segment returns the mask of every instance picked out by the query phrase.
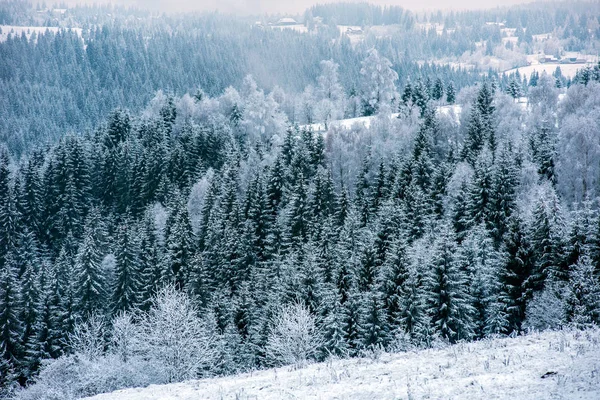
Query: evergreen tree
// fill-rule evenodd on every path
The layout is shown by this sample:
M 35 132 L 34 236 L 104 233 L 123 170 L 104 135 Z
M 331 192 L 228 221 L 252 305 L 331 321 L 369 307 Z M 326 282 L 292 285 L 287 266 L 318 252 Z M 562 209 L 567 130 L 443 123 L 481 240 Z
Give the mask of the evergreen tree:
M 454 104 L 456 100 L 456 90 L 454 86 L 454 85 L 453 81 L 449 82 L 447 87 L 446 90 L 446 100 L 448 104 Z
M 343 308 L 338 300 L 333 300 L 331 305 L 327 306 L 328 312 L 323 322 L 324 339 L 323 350 L 325 356 L 332 356 L 343 357 L 348 355 L 348 346 L 346 342 L 346 338 L 347 334 L 344 329 L 344 319 Z
M 439 100 L 443 97 L 444 93 L 444 85 L 442 80 L 438 77 L 435 82 L 433 87 L 432 94 L 432 98 L 435 100 Z
M 360 334 L 361 346 L 366 349 L 386 348 L 389 340 L 389 328 L 379 295 L 377 292 L 365 293 L 364 303 L 362 312 L 363 316 L 360 325 Z
M 168 270 L 166 274 L 174 278 L 175 287 L 180 290 L 185 287 L 191 258 L 194 252 L 192 232 L 189 219 L 186 203 L 181 199 L 176 199 L 173 204 L 173 209 L 167 221 L 166 238 L 166 246 Z
M 16 245 L 17 237 L 17 226 L 18 216 L 15 201 L 10 183 L 9 157 L 8 152 L 5 147 L 0 147 L 0 231 L 3 233 L 0 236 L 0 268 L 6 265 L 6 258 Z
M 525 231 L 524 224 L 517 214 L 510 219 L 508 230 L 504 238 L 505 252 L 506 252 L 505 263 L 500 280 L 503 287 L 504 296 L 500 300 L 506 305 L 506 309 L 508 316 L 508 330 L 519 332 L 522 330 L 522 324 L 525 317 L 525 310 L 528 297 L 526 285 L 533 270 L 533 251 L 529 242 L 529 238 Z
M 569 320 L 578 328 L 586 328 L 598 323 L 600 320 L 600 284 L 594 272 L 594 267 L 589 257 L 584 254 L 571 270 L 569 278 L 569 296 L 567 299 Z
M 129 311 L 138 307 L 141 302 L 141 277 L 139 257 L 141 252 L 137 240 L 137 233 L 134 225 L 130 218 L 126 218 L 123 223 L 119 226 L 117 236 L 117 248 L 115 253 L 116 265 L 114 287 L 112 291 L 112 309 L 115 314 L 120 311 Z
M 92 210 L 92 214 L 87 218 L 84 231 L 84 236 L 77 253 L 74 268 L 75 277 L 74 294 L 78 315 L 83 318 L 87 318 L 94 313 L 104 310 L 107 304 L 107 271 L 103 270 L 102 262 L 103 260 L 102 241 L 104 233 L 102 224 L 99 215 Z
M 19 288 L 17 273 L 15 264 L 11 253 L 4 256 L 4 265 L 0 270 L 0 361 L 0 380 L 8 380 L 1 383 L 10 383 L 11 377 L 19 377 L 22 366 L 23 346 L 23 325 L 20 317 L 22 310 L 21 294 Z
M 425 278 L 427 311 L 434 331 L 442 337 L 453 342 L 459 340 L 473 338 L 475 327 L 473 316 L 474 312 L 471 298 L 468 292 L 466 284 L 467 277 L 461 270 L 456 256 L 457 252 L 454 235 L 447 226 L 439 226 L 433 247 L 431 259 L 427 274 Z

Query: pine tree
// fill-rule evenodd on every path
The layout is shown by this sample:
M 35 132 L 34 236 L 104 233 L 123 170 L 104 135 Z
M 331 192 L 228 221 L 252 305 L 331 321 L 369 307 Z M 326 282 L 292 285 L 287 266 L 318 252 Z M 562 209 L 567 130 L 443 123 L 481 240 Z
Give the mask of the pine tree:
M 489 153 L 483 152 L 475 164 L 473 179 L 470 185 L 468 202 L 469 206 L 469 213 L 470 225 L 476 225 L 484 222 L 490 228 L 492 224 L 494 211 L 493 197 L 494 195 L 492 161 Z
M 402 234 L 395 238 L 389 251 L 390 254 L 382 266 L 379 279 L 381 292 L 383 297 L 383 305 L 387 313 L 387 322 L 394 328 L 398 327 L 405 311 L 402 303 L 407 299 L 409 290 L 408 285 L 410 266 L 410 262 L 408 254 L 408 245 L 405 237 Z
M 424 116 L 430 99 L 430 96 L 428 88 L 421 78 L 418 78 L 416 83 L 412 91 L 412 102 L 419 108 L 421 116 Z
M 506 253 L 505 264 L 500 277 L 500 282 L 503 287 L 503 296 L 500 300 L 505 304 L 508 315 L 508 331 L 522 332 L 522 324 L 525 318 L 525 311 L 527 299 L 526 283 L 530 278 L 533 268 L 533 252 L 524 228 L 524 224 L 517 214 L 510 219 L 507 233 L 504 238 L 505 251 Z
M 432 94 L 432 98 L 435 100 L 439 100 L 443 97 L 444 93 L 444 85 L 442 80 L 438 77 L 435 82 L 433 87 Z
M 456 100 L 456 90 L 454 86 L 454 85 L 453 81 L 449 82 L 447 87 L 446 90 L 446 100 L 448 104 L 454 104 Z
M 378 266 L 377 265 L 376 255 L 373 246 L 373 239 L 371 235 L 367 235 L 362 241 L 360 245 L 359 263 L 358 264 L 357 276 L 358 288 L 360 292 L 368 292 L 372 290 L 375 283 L 378 272 L 377 270 Z
M 560 207 L 554 191 L 550 191 L 545 198 L 538 200 L 533 212 L 530 230 L 530 241 L 534 250 L 534 262 L 533 271 L 529 279 L 526 284 L 529 293 L 539 291 L 543 289 L 547 278 L 551 276 L 558 279 L 565 280 L 568 274 L 568 267 L 566 265 L 567 271 L 561 270 L 562 236 L 562 224 L 560 220 Z
M 20 284 L 22 311 L 20 317 L 23 327 L 23 342 L 27 343 L 34 339 L 35 333 L 35 326 L 37 319 L 37 307 L 43 290 L 38 281 L 38 277 L 44 273 L 40 267 L 39 247 L 32 233 L 26 227 L 20 234 L 15 260 L 17 268 L 17 273 L 20 278 Z
M 510 81 L 510 82 L 507 88 L 507 92 L 512 98 L 517 99 L 523 95 L 521 86 L 520 82 L 519 82 L 513 77 Z
M 101 246 L 101 241 L 104 234 L 102 225 L 96 212 L 92 212 L 86 221 L 83 240 L 79 247 L 77 254 L 74 268 L 75 274 L 74 296 L 78 315 L 83 318 L 87 318 L 94 313 L 105 309 L 107 299 L 107 275 L 102 266 L 103 256 Z
M 288 216 L 290 223 L 290 229 L 289 236 L 290 244 L 297 248 L 300 245 L 307 242 L 309 237 L 310 229 L 309 223 L 310 219 L 310 211 L 308 207 L 308 195 L 305 181 L 303 175 L 300 175 L 291 195 Z
M 355 198 L 356 207 L 359 211 L 362 225 L 365 226 L 370 221 L 371 215 L 371 207 L 372 203 L 371 198 L 371 193 L 369 180 L 370 168 L 370 156 L 368 155 L 363 159 L 362 166 L 356 181 Z
M 4 256 L 4 265 L 0 270 L 0 375 L 0 379 L 15 377 L 20 373 L 22 366 L 21 364 L 23 352 L 23 341 L 24 328 L 21 320 L 22 306 L 20 288 L 18 281 L 16 268 L 12 253 L 9 253 Z
M 492 234 L 497 243 L 501 242 L 508 229 L 508 223 L 516 207 L 516 187 L 518 182 L 517 169 L 509 153 L 510 149 L 506 149 L 502 151 L 497 164 L 494 169 L 493 186 L 491 193 L 492 212 L 490 224 Z
M 182 199 L 177 198 L 173 203 L 173 208 L 167 221 L 166 236 L 166 241 L 167 261 L 168 269 L 167 274 L 174 278 L 175 287 L 181 291 L 186 285 L 187 276 L 191 258 L 194 252 L 192 230 L 190 224 L 186 202 Z
M 343 312 L 344 314 L 343 319 L 344 323 L 342 328 L 345 333 L 345 341 L 347 344 L 350 355 L 355 356 L 361 348 L 361 334 L 362 306 L 363 296 L 354 290 L 351 290 L 348 296 L 348 300 L 343 305 Z
M 364 300 L 359 331 L 361 347 L 369 350 L 386 347 L 389 341 L 389 326 L 384 312 L 382 303 L 377 292 L 364 293 Z
M 530 140 L 530 145 L 534 160 L 538 166 L 538 173 L 541 178 L 545 179 L 554 184 L 556 183 L 555 159 L 556 155 L 556 134 L 549 123 L 544 123 L 537 127 Z
M 138 307 L 141 303 L 141 293 L 142 289 L 141 284 L 140 257 L 141 250 L 137 241 L 138 233 L 135 226 L 130 218 L 126 218 L 118 228 L 117 237 L 117 246 L 115 254 L 116 263 L 115 278 L 114 286 L 112 290 L 112 311 L 114 315 L 121 311 L 129 311 Z
M 0 236 L 0 268 L 6 265 L 6 258 L 16 245 L 17 237 L 17 226 L 18 216 L 15 201 L 10 183 L 9 157 L 8 152 L 5 147 L 0 147 L 0 232 L 3 232 Z
M 343 308 L 338 300 L 333 300 L 331 304 L 327 307 L 328 312 L 323 322 L 324 339 L 323 350 L 325 357 L 331 356 L 344 357 L 348 355 L 348 346 L 346 342 L 346 338 L 347 334 L 344 329 L 344 319 Z
M 475 311 L 474 318 L 475 326 L 474 333 L 476 337 L 492 336 L 506 333 L 508 322 L 505 305 L 499 299 L 504 296 L 504 288 L 500 283 L 500 278 L 502 274 L 501 256 L 495 249 L 493 240 L 483 225 L 476 225 L 470 230 L 459 248 L 457 259 L 459 267 L 468 279 L 470 297 Z
M 485 140 L 485 133 L 484 120 L 478 107 L 474 106 L 471 110 L 467 127 L 467 135 L 462 150 L 462 159 L 468 162 L 473 166 L 474 166 L 479 155 L 484 146 Z
M 467 278 L 460 268 L 456 256 L 457 252 L 454 235 L 448 227 L 442 226 L 437 229 L 437 235 L 433 247 L 431 260 L 425 280 L 427 312 L 430 318 L 431 324 L 435 332 L 451 342 L 464 339 L 469 339 L 473 337 L 475 325 L 473 320 L 474 312 L 471 299 L 467 289 Z

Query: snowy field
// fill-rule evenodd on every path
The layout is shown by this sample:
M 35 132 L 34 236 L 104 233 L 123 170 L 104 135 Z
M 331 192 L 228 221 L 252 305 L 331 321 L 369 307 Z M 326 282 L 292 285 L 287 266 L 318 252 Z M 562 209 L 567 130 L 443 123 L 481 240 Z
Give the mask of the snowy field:
M 503 72 L 506 74 L 510 74 L 515 73 L 518 69 L 521 76 L 525 76 L 529 78 L 534 71 L 537 71 L 540 75 L 544 71 L 548 74 L 553 74 L 558 66 L 560 68 L 563 76 L 569 78 L 573 78 L 578 70 L 583 68 L 588 65 L 594 65 L 592 64 L 570 64 L 550 63 L 545 64 L 541 64 L 533 65 L 511 69 Z
M 9 34 L 13 34 L 13 37 L 20 36 L 25 33 L 28 39 L 29 39 L 34 32 L 38 34 L 42 34 L 47 31 L 51 32 L 56 33 L 63 28 L 51 27 L 27 26 L 22 26 L 0 25 L 0 42 L 3 42 L 7 40 Z M 82 28 L 70 28 L 75 32 L 81 37 L 82 32 Z
M 462 344 L 435 350 L 426 350 L 389 355 L 385 354 L 378 359 L 369 358 L 333 361 L 312 365 L 304 369 L 279 368 L 231 377 L 208 379 L 177 384 L 119 391 L 90 398 L 96 400 L 159 400 L 234 399 L 238 400 L 261 399 L 441 399 L 509 399 L 513 400 L 568 399 L 600 400 L 600 329 L 583 332 L 549 332 L 510 339 L 487 340 L 474 343 Z
M 276 29 L 283 30 L 292 30 L 301 33 L 308 33 L 308 29 L 305 25 L 301 24 L 296 24 L 294 25 L 275 25 L 271 27 L 274 30 L 278 30 Z
M 333 121 L 329 123 L 328 127 L 334 127 L 347 129 L 351 129 L 356 126 L 360 126 L 369 129 L 372 123 L 379 116 L 370 116 L 366 117 L 360 117 L 341 120 Z M 451 113 L 456 117 L 458 122 L 462 108 L 460 105 L 449 105 L 438 107 L 438 112 L 441 114 L 447 115 Z M 317 123 L 313 124 L 300 126 L 303 129 L 311 129 L 315 132 L 322 132 L 327 130 L 324 123 Z M 397 118 L 400 114 L 394 113 L 390 115 L 391 120 Z

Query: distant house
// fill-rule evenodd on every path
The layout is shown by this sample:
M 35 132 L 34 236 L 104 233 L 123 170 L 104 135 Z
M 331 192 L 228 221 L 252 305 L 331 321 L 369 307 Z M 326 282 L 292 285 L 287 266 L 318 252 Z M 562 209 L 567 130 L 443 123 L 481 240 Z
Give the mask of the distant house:
M 543 55 L 539 57 L 538 60 L 541 63 L 555 63 L 559 61 L 557 57 L 553 56 Z
M 587 60 L 584 58 L 572 57 L 568 57 L 562 60 L 563 65 L 564 64 L 583 64 L 587 63 Z
M 298 23 L 295 19 L 287 17 L 288 18 L 282 18 L 274 25 L 279 26 L 283 26 L 298 25 Z
M 359 35 L 363 34 L 363 30 L 360 28 L 352 27 L 348 27 L 346 31 L 346 34 L 353 35 Z
M 63 15 L 67 13 L 67 9 L 63 9 L 55 8 L 57 9 L 53 9 L 52 11 L 54 14 L 58 14 Z

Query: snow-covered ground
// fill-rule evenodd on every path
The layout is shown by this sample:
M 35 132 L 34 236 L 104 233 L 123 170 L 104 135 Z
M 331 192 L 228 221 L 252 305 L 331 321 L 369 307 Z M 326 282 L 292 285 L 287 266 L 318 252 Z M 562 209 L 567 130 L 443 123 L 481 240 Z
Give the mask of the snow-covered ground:
M 511 69 L 503 72 L 505 74 L 510 74 L 514 73 L 518 70 L 521 76 L 526 76 L 528 79 L 532 73 L 536 70 L 541 75 L 543 71 L 550 75 L 554 73 L 557 67 L 560 67 L 562 75 L 568 78 L 573 78 L 577 71 L 588 66 L 593 66 L 593 63 L 583 64 L 571 64 L 549 63 L 541 64 L 533 65 Z
M 376 118 L 381 118 L 378 116 L 369 116 L 367 117 L 361 117 L 332 121 L 329 123 L 327 128 L 334 127 L 348 129 L 350 129 L 358 125 L 368 129 Z M 437 108 L 438 113 L 446 115 L 453 113 L 458 122 L 462 108 L 460 105 L 447 105 L 445 106 L 441 106 Z M 323 132 L 327 130 L 324 123 L 314 123 L 316 124 L 303 125 L 299 128 L 306 129 L 311 129 L 315 132 Z M 398 117 L 399 113 L 394 113 L 390 115 L 390 119 L 394 119 Z
M 538 400 L 543 399 L 600 399 L 600 329 L 583 332 L 571 331 L 538 333 L 511 339 L 500 339 L 461 344 L 443 348 L 395 354 L 384 354 L 378 360 L 370 358 L 332 361 L 313 365 L 297 370 L 286 368 L 273 369 L 237 376 L 201 380 L 163 386 L 153 386 L 143 389 L 132 389 L 96 396 L 93 400 L 122 400 L 273 399 L 484 399 Z
M 52 27 L 28 26 L 22 26 L 0 25 L 0 42 L 6 41 L 9 35 L 13 35 L 13 37 L 20 37 L 24 32 L 29 39 L 34 32 L 37 34 L 42 34 L 48 31 L 51 32 L 56 33 L 62 28 Z M 82 33 L 82 28 L 68 28 L 77 33 L 77 35 L 81 37 Z

